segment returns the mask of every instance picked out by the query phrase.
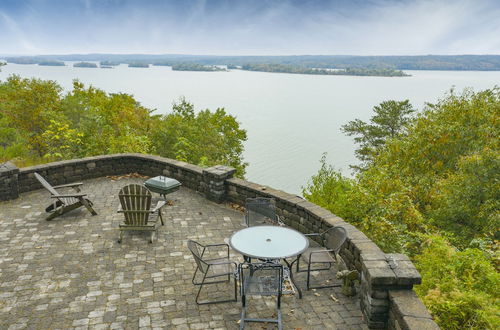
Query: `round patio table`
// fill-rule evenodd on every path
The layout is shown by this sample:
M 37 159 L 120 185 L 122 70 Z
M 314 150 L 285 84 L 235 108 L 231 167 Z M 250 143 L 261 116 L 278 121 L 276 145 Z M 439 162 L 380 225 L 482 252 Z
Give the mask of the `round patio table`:
M 300 288 L 294 283 L 292 272 L 293 264 L 299 259 L 301 254 L 308 248 L 309 242 L 305 235 L 291 228 L 275 226 L 253 226 L 238 231 L 232 235 L 229 241 L 230 246 L 236 251 L 249 258 L 268 259 L 283 259 L 290 270 L 290 278 L 297 289 L 301 299 L 302 295 Z M 296 257 L 290 264 L 285 258 L 291 258 Z

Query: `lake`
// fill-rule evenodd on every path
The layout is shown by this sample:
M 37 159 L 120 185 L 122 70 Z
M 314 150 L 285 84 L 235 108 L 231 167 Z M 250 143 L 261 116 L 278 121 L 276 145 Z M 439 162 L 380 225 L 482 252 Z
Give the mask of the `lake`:
M 301 194 L 301 187 L 306 185 L 310 177 L 316 173 L 320 165 L 319 161 L 323 153 L 328 152 L 327 161 L 347 175 L 352 174 L 348 164 L 356 164 L 353 140 L 340 132 L 340 126 L 356 118 L 367 121 L 372 115 L 372 107 L 385 100 L 409 100 L 420 111 L 426 102 L 435 102 L 454 86 L 457 92 L 468 86 L 478 90 L 490 88 L 500 83 L 500 72 L 458 71 L 405 71 L 413 77 L 375 77 L 307 75 L 255 72 L 236 70 L 228 72 L 196 72 L 172 71 L 170 67 L 130 68 L 123 64 L 113 69 L 74 68 L 70 61 L 68 66 L 60 67 L 9 64 L 3 67 L 0 76 L 1 81 L 14 72 L 20 76 L 54 80 L 69 91 L 75 78 L 86 84 L 90 84 L 111 93 L 122 92 L 132 94 L 143 105 L 160 113 L 169 113 L 173 102 L 183 97 L 200 109 L 224 107 L 228 113 L 235 115 L 243 128 L 247 130 L 248 139 L 245 143 L 244 159 L 249 163 L 246 176 L 248 180 L 292 193 Z

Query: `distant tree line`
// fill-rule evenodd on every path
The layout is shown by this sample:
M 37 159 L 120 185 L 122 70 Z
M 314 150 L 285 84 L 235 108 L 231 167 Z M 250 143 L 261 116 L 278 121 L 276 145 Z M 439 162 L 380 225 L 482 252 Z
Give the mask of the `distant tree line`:
M 409 75 L 399 70 L 395 70 L 387 68 L 375 68 L 371 69 L 365 68 L 356 68 L 334 69 L 310 68 L 295 65 L 273 64 L 246 64 L 241 67 L 242 70 L 283 73 L 302 74 L 327 75 L 343 75 L 366 76 L 374 76 L 397 77 L 409 76 Z
M 74 67 L 91 68 L 96 68 L 98 67 L 96 63 L 86 62 L 81 62 L 73 64 Z
M 38 65 L 43 66 L 65 66 L 65 63 L 63 61 L 51 60 L 45 60 L 47 61 L 42 61 L 38 62 Z
M 180 63 L 172 65 L 172 70 L 177 71 L 228 71 L 225 69 L 220 67 L 203 65 L 195 63 Z
M 99 54 L 90 54 L 86 55 L 77 54 L 73 55 L 54 55 L 9 57 L 4 59 L 11 63 L 24 64 L 35 64 L 45 60 L 78 61 L 97 61 L 117 63 L 144 63 L 156 65 L 166 65 L 170 66 L 181 63 L 196 63 L 202 65 L 227 65 L 242 66 L 249 63 L 256 64 L 277 64 L 298 66 L 308 68 L 333 68 L 340 69 L 353 68 L 407 70 L 500 70 L 500 55 L 436 55 L 414 56 L 359 56 L 337 55 L 312 55 L 290 56 L 223 56 L 177 55 Z

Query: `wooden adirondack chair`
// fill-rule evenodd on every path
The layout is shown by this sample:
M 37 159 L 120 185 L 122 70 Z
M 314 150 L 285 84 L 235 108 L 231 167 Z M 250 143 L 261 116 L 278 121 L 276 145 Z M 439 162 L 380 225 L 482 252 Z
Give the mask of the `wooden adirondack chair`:
M 84 183 L 77 183 L 55 186 L 50 185 L 41 175 L 35 172 L 34 174 L 37 179 L 42 185 L 46 189 L 51 193 L 51 197 L 55 201 L 47 207 L 45 211 L 49 214 L 45 220 L 49 221 L 56 217 L 83 206 L 93 215 L 98 215 L 92 207 L 93 203 L 89 200 L 85 198 L 86 194 L 80 193 L 80 186 Z M 69 186 L 76 191 L 76 193 L 67 194 L 69 193 L 61 194 L 55 189 L 64 188 L 68 188 Z
M 117 212 L 124 213 L 125 221 L 119 225 L 120 233 L 120 237 L 117 243 L 121 243 L 124 231 L 151 231 L 150 243 L 153 243 L 154 234 L 157 233 L 157 227 L 158 217 L 161 221 L 161 224 L 164 225 L 162 216 L 161 209 L 166 203 L 164 200 L 158 201 L 157 205 L 151 210 L 152 198 L 152 194 L 146 187 L 136 184 L 131 184 L 122 188 L 119 193 L 120 206 Z

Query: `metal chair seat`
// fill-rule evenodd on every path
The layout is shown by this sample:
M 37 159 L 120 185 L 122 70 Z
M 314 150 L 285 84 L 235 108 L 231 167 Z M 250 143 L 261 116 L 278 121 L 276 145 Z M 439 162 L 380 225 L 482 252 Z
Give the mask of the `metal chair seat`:
M 306 250 L 303 254 L 303 260 L 307 263 L 335 263 L 336 261 L 329 252 L 324 249 L 325 248 L 317 247 L 311 247 Z
M 216 244 L 204 245 L 192 240 L 188 240 L 187 244 L 188 248 L 192 254 L 196 265 L 196 269 L 193 275 L 192 282 L 195 285 L 199 287 L 195 300 L 198 305 L 211 304 L 237 301 L 237 283 L 235 274 L 237 270 L 237 264 L 229 259 L 229 244 Z M 209 300 L 200 301 L 199 299 L 203 286 L 227 282 L 231 281 L 230 280 L 232 276 L 234 280 L 234 298 L 227 299 Z M 216 258 L 209 258 L 206 256 L 213 252 L 221 252 L 222 248 L 226 252 L 224 257 Z M 196 280 L 197 274 L 202 276 L 201 282 Z

